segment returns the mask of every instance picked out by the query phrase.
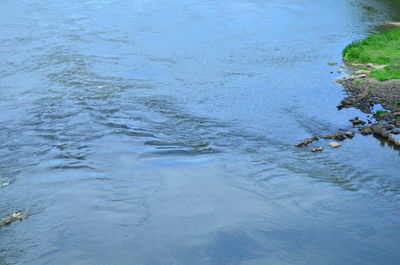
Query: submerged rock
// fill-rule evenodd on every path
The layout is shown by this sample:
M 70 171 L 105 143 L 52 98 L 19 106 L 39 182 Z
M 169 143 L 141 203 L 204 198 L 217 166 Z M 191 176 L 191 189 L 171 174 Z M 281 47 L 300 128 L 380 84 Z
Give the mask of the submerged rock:
M 321 147 L 314 147 L 316 148 L 312 148 L 311 151 L 314 152 L 318 152 L 323 151 L 323 148 Z
M 0 176 L 0 187 L 4 187 L 9 185 L 10 183 L 11 182 L 7 179 Z
M 26 213 L 18 212 L 13 212 L 13 213 L 6 217 L 0 219 L 0 226 L 3 226 L 8 225 L 16 221 L 20 220 L 20 221 L 27 218 L 27 214 Z
M 314 141 L 318 140 L 320 139 L 316 136 L 314 136 L 310 138 L 305 138 L 303 142 L 297 144 L 294 146 L 299 147 L 306 146 Z
M 355 134 L 353 131 L 348 131 L 344 134 L 349 138 L 353 138 Z
M 328 145 L 330 145 L 330 147 L 335 148 L 337 148 L 341 146 L 341 144 L 337 142 L 332 142 Z

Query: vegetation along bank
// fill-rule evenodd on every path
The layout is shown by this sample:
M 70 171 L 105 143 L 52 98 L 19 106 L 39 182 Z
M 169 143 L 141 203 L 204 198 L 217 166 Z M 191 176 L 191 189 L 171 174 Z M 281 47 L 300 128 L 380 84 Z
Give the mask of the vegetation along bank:
M 373 34 L 362 40 L 353 42 L 343 50 L 343 59 L 346 65 L 351 69 L 357 69 L 352 75 L 338 80 L 339 83 L 343 85 L 348 93 L 348 97 L 341 101 L 338 108 L 355 107 L 366 113 L 372 114 L 375 121 L 374 127 L 368 126 L 360 127 L 359 131 L 364 134 L 372 134 L 381 139 L 386 140 L 391 144 L 398 148 L 400 147 L 400 142 L 391 135 L 400 132 L 396 128 L 400 127 L 400 28 L 393 28 L 383 32 Z M 383 109 L 372 111 L 377 104 L 381 105 Z
M 340 102 L 338 109 L 354 107 L 370 115 L 367 121 L 360 120 L 358 117 L 350 120 L 354 127 L 358 129 L 359 133 L 366 135 L 372 134 L 376 137 L 386 142 L 397 149 L 400 149 L 400 140 L 393 135 L 400 134 L 400 91 L 400 28 L 393 28 L 383 32 L 373 34 L 362 40 L 356 41 L 347 46 L 343 51 L 343 60 L 346 65 L 352 74 L 337 80 L 345 89 L 347 93 L 347 97 Z M 340 132 L 322 138 L 341 141 L 354 136 L 354 131 L 348 131 L 346 132 Z M 311 143 L 320 139 L 316 136 L 308 138 L 295 146 L 299 147 L 306 146 Z M 311 151 L 322 151 L 322 147 L 312 148 Z M 331 148 L 341 146 L 336 143 L 330 143 Z M 331 66 L 336 65 L 336 63 L 329 63 Z M 376 109 L 377 105 L 382 107 Z

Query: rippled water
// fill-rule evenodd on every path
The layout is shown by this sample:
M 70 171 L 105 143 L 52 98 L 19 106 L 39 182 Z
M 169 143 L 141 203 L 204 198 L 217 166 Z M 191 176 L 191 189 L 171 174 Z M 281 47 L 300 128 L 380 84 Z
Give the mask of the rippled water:
M 332 80 L 340 75 L 338 66 L 328 66 L 327 62 L 340 62 L 342 49 L 345 45 L 374 31 L 381 22 L 399 16 L 397 2 L 340 0 L 336 1 L 258 0 L 116 1 L 14 1 L 2 0 L 0 4 L 0 130 L 0 217 L 14 210 L 28 211 L 29 219 L 0 228 L 0 264 L 274 264 L 375 264 L 400 264 L 400 157 L 398 152 L 370 137 L 357 136 L 338 149 L 329 149 L 317 154 L 293 146 L 305 137 L 333 133 L 340 129 L 351 128 L 348 119 L 361 114 L 355 110 L 337 111 L 336 106 L 345 92 Z M 329 142 L 322 140 L 319 144 L 326 146 Z

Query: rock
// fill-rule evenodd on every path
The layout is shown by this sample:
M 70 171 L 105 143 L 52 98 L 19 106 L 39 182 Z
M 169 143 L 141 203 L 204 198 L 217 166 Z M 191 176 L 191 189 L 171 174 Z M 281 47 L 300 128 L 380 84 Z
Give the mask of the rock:
M 339 111 L 340 110 L 343 108 L 348 108 L 352 106 L 353 105 L 351 101 L 348 99 L 343 99 L 339 104 L 337 107 Z
M 390 135 L 387 130 L 393 129 L 392 128 L 392 126 L 386 124 L 380 123 L 377 124 L 363 127 L 359 129 L 361 133 L 361 134 L 366 135 L 372 134 L 377 137 L 385 139 L 388 139 Z
M 387 130 L 387 125 L 385 124 L 376 124 L 371 126 L 373 133 L 374 136 L 377 136 L 384 139 L 388 139 L 390 135 Z
M 383 112 L 379 113 L 379 112 L 375 114 L 374 115 L 375 119 L 380 120 L 387 120 L 392 118 L 393 116 L 393 114 L 388 112 Z
M 347 99 L 343 99 L 341 102 L 341 104 L 347 106 L 351 106 L 352 104 L 352 102 L 351 101 Z
M 349 138 L 353 138 L 355 134 L 353 131 L 348 131 L 344 134 Z
M 17 212 L 13 212 L 13 213 L 6 217 L 0 219 L 0 226 L 3 226 L 8 225 L 16 221 L 25 219 L 27 218 L 27 214 L 25 213 Z
M 398 148 L 400 147 L 400 141 L 392 136 L 390 135 L 389 134 L 388 140 L 389 144 L 390 144 Z
M 316 148 L 312 148 L 311 151 L 314 152 L 318 152 L 323 151 L 323 148 L 321 147 L 314 147 Z
M 320 139 L 316 136 L 314 136 L 310 138 L 305 138 L 303 142 L 297 144 L 294 146 L 299 147 L 306 146 L 314 141 L 318 140 Z
M 333 66 L 337 65 L 339 63 L 333 62 L 328 62 L 328 65 Z
M 351 81 L 356 79 L 356 77 L 354 76 L 347 76 L 342 79 L 343 80 L 345 81 L 350 80 Z
M 395 128 L 395 126 L 389 124 L 385 124 L 385 128 L 390 131 L 391 130 Z
M 342 134 L 344 133 L 339 132 L 338 133 L 330 135 L 325 136 L 324 139 L 334 139 L 340 141 L 342 141 L 346 139 L 346 137 Z
M 332 142 L 328 145 L 330 145 L 330 147 L 335 148 L 337 148 L 341 146 L 341 144 L 337 142 Z
M 12 218 L 18 219 L 22 219 L 26 218 L 26 215 L 22 213 L 16 212 L 13 213 L 9 216 Z
M 393 145 L 399 147 L 400 147 L 400 141 L 394 137 L 390 135 L 388 139 L 388 142 Z
M 393 112 L 393 116 L 398 117 L 400 117 L 400 112 Z
M 364 74 L 359 74 L 361 75 L 357 75 L 357 78 L 364 78 L 368 75 Z
M 360 133 L 363 135 L 367 135 L 372 134 L 372 131 L 371 126 L 367 126 L 359 128 Z
M 353 125 L 363 125 L 367 122 L 361 120 L 360 121 L 358 117 L 355 117 L 355 118 L 348 120 L 351 122 L 352 122 Z
M 400 134 L 400 130 L 396 129 L 392 129 L 391 132 L 393 134 L 397 134 L 395 135 Z

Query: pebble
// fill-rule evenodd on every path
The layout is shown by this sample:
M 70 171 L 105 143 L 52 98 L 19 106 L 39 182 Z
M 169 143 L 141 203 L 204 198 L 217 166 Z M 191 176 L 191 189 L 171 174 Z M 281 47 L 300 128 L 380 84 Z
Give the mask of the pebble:
M 345 135 L 349 138 L 353 138 L 355 134 L 353 131 L 348 131 L 344 133 L 346 134 Z
M 323 148 L 321 147 L 314 147 L 316 148 L 312 148 L 311 151 L 314 152 L 318 152 L 323 151 Z
M 341 144 L 337 142 L 332 142 L 328 145 L 330 145 L 330 147 L 335 148 L 337 148 L 341 146 Z

